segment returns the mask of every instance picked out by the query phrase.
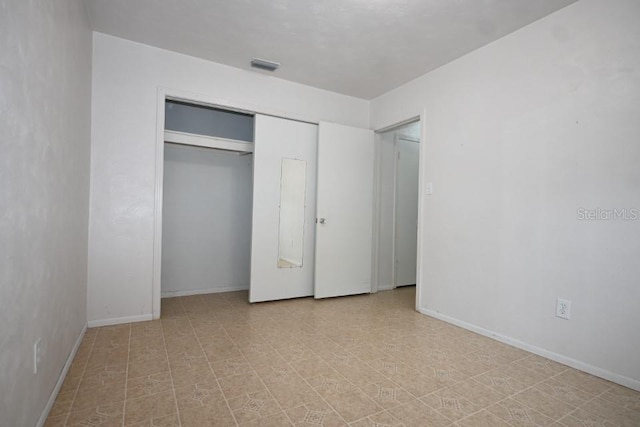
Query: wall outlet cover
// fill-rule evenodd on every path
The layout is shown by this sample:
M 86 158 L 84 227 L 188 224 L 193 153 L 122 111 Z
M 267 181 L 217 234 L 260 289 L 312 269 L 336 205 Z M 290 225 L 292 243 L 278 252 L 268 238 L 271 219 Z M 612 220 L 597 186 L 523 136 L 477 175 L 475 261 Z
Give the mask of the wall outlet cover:
M 557 298 L 556 311 L 556 316 L 564 319 L 569 320 L 571 316 L 571 301 L 559 298 Z

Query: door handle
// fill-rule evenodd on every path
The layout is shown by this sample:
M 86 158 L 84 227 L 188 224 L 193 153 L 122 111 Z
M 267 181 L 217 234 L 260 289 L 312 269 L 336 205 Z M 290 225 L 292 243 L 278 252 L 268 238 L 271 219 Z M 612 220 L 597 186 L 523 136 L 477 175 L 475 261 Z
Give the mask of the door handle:
M 319 221 L 320 224 L 326 224 L 326 219 L 324 218 L 320 218 Z

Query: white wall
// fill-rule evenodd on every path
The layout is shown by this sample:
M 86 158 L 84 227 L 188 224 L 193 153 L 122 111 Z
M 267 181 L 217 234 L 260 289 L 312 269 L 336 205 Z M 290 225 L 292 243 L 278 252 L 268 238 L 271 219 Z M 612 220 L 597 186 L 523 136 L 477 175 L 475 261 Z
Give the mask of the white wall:
M 91 196 L 89 235 L 88 316 L 90 321 L 127 318 L 138 319 L 150 316 L 152 309 L 153 236 L 156 119 L 157 91 L 159 86 L 191 93 L 249 110 L 313 121 L 327 120 L 368 128 L 369 102 L 297 84 L 124 40 L 94 32 L 92 123 Z
M 38 422 L 68 357 L 86 324 L 86 279 L 89 176 L 91 70 L 91 34 L 82 1 L 1 1 L 0 8 L 0 150 L 0 426 L 33 426 Z M 32 374 L 33 344 L 41 337 L 41 362 L 38 374 Z
M 393 264 L 394 197 L 395 169 L 394 144 L 396 134 L 420 139 L 420 122 L 415 122 L 380 134 L 380 160 L 379 181 L 380 185 L 379 202 L 380 200 L 378 247 L 378 290 L 384 290 L 393 289 L 393 284 L 392 270 Z
M 372 101 L 372 127 L 380 128 L 424 111 L 423 183 L 433 182 L 434 195 L 425 197 L 422 215 L 422 310 L 518 340 L 610 378 L 640 389 L 640 285 L 640 221 L 579 221 L 577 208 L 640 208 L 640 25 L 640 2 L 633 0 L 614 1 L 583 0 Z M 573 301 L 571 321 L 554 317 L 556 296 Z
M 201 292 L 217 292 L 244 289 L 248 289 L 249 281 L 251 246 L 252 156 L 240 156 L 236 153 L 219 150 L 165 143 L 162 252 L 162 295 L 167 296 Z

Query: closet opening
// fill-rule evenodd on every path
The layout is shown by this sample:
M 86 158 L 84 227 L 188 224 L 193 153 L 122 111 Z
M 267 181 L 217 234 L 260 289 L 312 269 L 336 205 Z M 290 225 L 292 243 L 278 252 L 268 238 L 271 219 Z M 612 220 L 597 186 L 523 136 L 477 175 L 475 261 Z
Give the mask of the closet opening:
M 160 298 L 249 289 L 250 276 L 253 178 L 253 145 L 254 119 L 252 115 L 167 99 L 165 103 L 164 124 L 161 251 Z

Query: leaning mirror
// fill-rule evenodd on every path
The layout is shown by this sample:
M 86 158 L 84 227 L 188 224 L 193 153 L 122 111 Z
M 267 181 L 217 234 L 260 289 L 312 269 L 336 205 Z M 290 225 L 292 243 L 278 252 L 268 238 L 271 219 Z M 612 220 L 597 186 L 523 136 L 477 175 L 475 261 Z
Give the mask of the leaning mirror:
M 306 174 L 306 162 L 302 160 L 282 158 L 281 173 L 280 200 L 279 240 L 278 263 L 278 268 L 287 268 L 302 267 L 303 263 L 304 229 Z

